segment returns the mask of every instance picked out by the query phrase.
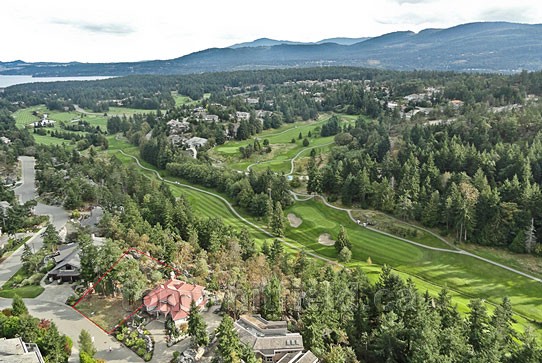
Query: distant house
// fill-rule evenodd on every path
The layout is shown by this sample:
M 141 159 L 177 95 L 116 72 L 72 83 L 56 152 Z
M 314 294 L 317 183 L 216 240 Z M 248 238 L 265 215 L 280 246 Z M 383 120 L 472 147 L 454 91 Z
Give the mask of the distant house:
M 460 100 L 454 99 L 455 100 L 451 100 L 450 103 L 453 108 L 461 108 L 459 107 L 463 106 L 464 102 Z
M 238 121 L 244 120 L 247 121 L 250 119 L 250 113 L 246 112 L 243 112 L 237 111 L 235 116 Z
M 259 102 L 259 98 L 251 98 L 249 97 L 245 99 L 246 103 L 249 104 L 258 104 Z
M 216 115 L 210 114 L 206 114 L 201 118 L 206 122 L 217 122 L 219 121 L 219 117 Z
M 286 363 L 312 363 L 319 361 L 310 351 L 304 354 L 303 337 L 298 333 L 290 333 L 287 328 L 287 321 L 269 321 L 258 315 L 243 315 L 235 323 L 235 327 L 239 335 L 241 341 L 253 350 L 257 358 L 260 358 L 263 362 Z
M 53 127 L 55 123 L 55 121 L 46 119 L 42 119 L 42 120 L 32 123 L 32 126 L 36 128 L 39 127 Z
M 8 138 L 4 136 L 1 136 L 0 139 L 0 143 L 6 144 L 10 144 L 11 142 L 12 141 Z
M 190 129 L 190 123 L 186 121 L 179 121 L 175 119 L 171 119 L 167 124 L 170 130 L 170 133 L 175 134 L 181 134 L 189 131 Z
M 206 138 L 194 137 L 184 141 L 184 143 L 187 148 L 195 148 L 197 149 L 207 145 L 208 141 Z
M 148 313 L 157 317 L 162 316 L 171 318 L 177 325 L 186 323 L 188 319 L 190 307 L 192 300 L 202 310 L 206 303 L 204 287 L 187 283 L 176 279 L 173 274 L 171 279 L 154 289 L 144 297 L 143 301 L 145 308 Z
M 0 338 L 0 362 L 15 363 L 45 363 L 38 346 L 33 343 L 25 343 L 20 337 L 8 339 L 4 338 Z
M 79 279 L 80 277 L 81 264 L 79 254 L 79 246 L 73 243 L 65 246 L 61 246 L 57 252 L 52 258 L 56 264 L 54 268 L 47 274 L 50 281 L 57 280 L 64 282 L 73 282 Z

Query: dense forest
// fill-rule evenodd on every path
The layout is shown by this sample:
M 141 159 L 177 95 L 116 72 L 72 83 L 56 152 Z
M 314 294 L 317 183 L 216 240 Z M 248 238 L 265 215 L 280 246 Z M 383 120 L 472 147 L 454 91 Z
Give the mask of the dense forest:
M 288 318 L 293 329 L 303 334 L 305 344 L 326 362 L 538 362 L 542 354 L 531 330 L 519 335 L 512 327 L 513 320 L 510 303 L 507 299 L 490 315 L 480 300 L 471 301 L 470 310 L 464 317 L 459 314 L 446 288 L 437 296 L 419 293 L 410 281 L 401 280 L 386 266 L 377 283 L 370 283 L 362 271 L 321 265 L 302 253 L 286 254 L 281 243 L 277 240 L 258 248 L 246 230 L 235 230 L 224 225 L 222 221 L 196 215 L 185 197 L 174 198 L 166 186 L 125 167 L 116 160 L 92 155 L 84 156 L 59 148 L 42 148 L 39 154 L 39 183 L 41 193 L 48 188 L 54 174 L 65 175 L 58 169 L 67 170 L 71 180 L 87 180 L 90 185 L 100 185 L 93 197 L 87 197 L 90 202 L 98 201 L 108 210 L 100 225 L 101 232 L 109 239 L 99 248 L 89 243 L 88 231 L 80 230 L 76 238 L 82 242 L 81 265 L 86 280 L 95 277 L 129 247 L 144 249 L 155 257 L 188 271 L 193 281 L 205 284 L 209 290 L 224 292 L 221 310 L 234 317 L 246 312 L 258 312 L 270 319 Z M 60 184 L 54 190 L 70 190 L 66 178 L 57 178 Z M 122 276 L 111 275 L 109 286 Z M 71 167 L 59 169 L 59 163 Z
M 145 250 L 154 257 L 185 270 L 193 281 L 205 285 L 209 290 L 224 292 L 221 311 L 235 318 L 246 312 L 257 312 L 271 319 L 286 318 L 293 329 L 302 333 L 306 346 L 327 362 L 540 362 L 542 353 L 531 330 L 520 333 L 513 329 L 512 310 L 508 298 L 490 314 L 481 300 L 472 300 L 465 315 L 459 314 L 446 288 L 437 297 L 416 290 L 412 281 L 404 281 L 386 266 L 376 282 L 370 282 L 361 270 L 325 265 L 310 258 L 304 253 L 286 253 L 282 242 L 271 239 L 259 247 L 246 229 L 236 230 L 220 219 L 196 214 L 186 196 L 175 197 L 167 185 L 150 179 L 97 149 L 107 149 L 108 136 L 116 134 L 138 147 L 142 159 L 173 176 L 221 192 L 250 215 L 267 220 L 271 231 L 279 237 L 284 231 L 282 210 L 294 203 L 291 190 L 325 195 L 333 204 L 378 210 L 437 230 L 457 241 L 504 248 L 517 252 L 542 255 L 542 136 L 542 72 L 505 75 L 462 74 L 431 72 L 401 72 L 339 67 L 238 72 L 177 76 L 137 76 L 82 83 L 75 82 L 22 85 L 7 88 L 0 98 L 0 135 L 12 142 L 0 145 L 0 152 L 7 165 L 13 165 L 20 154 L 37 156 L 37 186 L 42 200 L 63 204 L 68 210 L 99 204 L 107 211 L 99 226 L 107 242 L 99 248 L 89 243 L 89 231 L 81 230 L 71 237 L 82 244 L 81 264 L 85 279 L 93 279 L 129 246 Z M 250 159 L 254 152 L 264 152 L 269 145 L 257 138 L 263 130 L 279 128 L 289 122 L 311 123 L 324 113 L 330 115 L 313 136 L 334 138 L 329 152 L 311 152 L 302 173 L 308 177 L 307 183 L 290 183 L 282 173 L 234 171 L 210 157 L 209 149 L 232 140 L 247 140 L 247 146 L 239 149 L 239 158 Z M 79 106 L 105 112 L 109 106 L 139 107 L 150 111 L 145 114 L 109 118 L 106 130 L 88 129 L 54 131 L 58 138 L 76 131 L 85 133 L 76 148 L 35 145 L 31 133 L 17 128 L 11 113 L 20 108 L 44 103 L 51 108 Z M 16 230 L 29 212 L 30 205 L 15 207 L 8 217 Z M 187 138 L 206 138 L 207 144 L 198 148 L 197 159 L 187 152 Z M 198 101 L 175 106 L 172 90 Z M 0 190 L 2 198 L 13 202 L 13 193 L 3 186 Z M 184 128 L 182 132 L 174 132 L 172 125 Z M 90 128 L 85 123 L 68 127 Z M 351 121 L 344 121 L 340 115 L 349 115 Z M 130 299 L 140 296 L 132 291 Z

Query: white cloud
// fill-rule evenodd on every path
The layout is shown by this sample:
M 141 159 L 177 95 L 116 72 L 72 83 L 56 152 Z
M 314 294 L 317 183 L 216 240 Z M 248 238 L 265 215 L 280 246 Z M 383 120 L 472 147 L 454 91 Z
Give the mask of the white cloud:
M 0 6 L 1 61 L 20 59 L 31 61 L 132 61 L 148 59 L 168 59 L 211 47 L 223 47 L 236 43 L 263 37 L 288 40 L 312 41 L 339 36 L 351 37 L 374 36 L 398 30 L 418 31 L 430 27 L 447 27 L 467 22 L 493 20 L 535 22 L 542 18 L 541 4 L 536 0 L 495 0 L 490 3 L 482 0 L 398 0 L 336 0 L 332 2 L 278 0 L 263 3 L 246 0 L 210 0 L 203 2 L 168 0 L 157 0 L 145 3 L 98 0 L 87 2 L 68 0 L 43 1 L 39 0 L 4 1 Z

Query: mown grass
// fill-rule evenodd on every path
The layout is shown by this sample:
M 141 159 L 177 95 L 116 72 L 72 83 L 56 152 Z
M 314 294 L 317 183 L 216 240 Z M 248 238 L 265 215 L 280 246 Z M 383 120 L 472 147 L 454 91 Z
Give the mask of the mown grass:
M 285 212 L 295 214 L 304 220 L 299 228 L 288 227 L 286 234 L 289 240 L 297 241 L 307 248 L 321 255 L 331 258 L 337 257 L 334 247 L 321 246 L 317 241 L 321 233 L 330 233 L 335 239 L 341 224 L 345 227 L 352 243 L 352 264 L 366 261 L 370 257 L 373 263 L 390 265 L 407 277 L 415 278 L 417 285 L 427 289 L 431 294 L 436 294 L 441 287 L 447 286 L 458 294 L 455 301 L 466 307 L 470 298 L 482 298 L 493 304 L 499 304 L 503 296 L 508 296 L 512 302 L 515 312 L 521 315 L 517 317 L 518 322 L 525 324 L 528 320 L 542 322 L 542 284 L 498 267 L 471 257 L 458 254 L 434 251 L 415 246 L 364 228 L 351 221 L 346 212 L 333 210 L 319 202 L 313 200 L 304 202 L 297 202 Z M 426 282 L 420 285 L 418 281 Z
M 197 101 L 192 100 L 190 97 L 182 95 L 179 95 L 177 91 L 172 91 L 172 96 L 175 102 L 175 106 L 177 107 L 186 104 L 191 104 L 197 102 Z
M 319 132 L 317 128 L 324 124 L 332 115 L 328 113 L 320 115 L 317 121 L 301 121 L 290 124 L 285 124 L 281 128 L 266 130 L 250 139 L 242 141 L 230 141 L 214 148 L 210 152 L 211 156 L 227 161 L 229 167 L 238 170 L 246 170 L 251 164 L 254 171 L 262 171 L 268 168 L 276 172 L 280 172 L 289 173 L 291 169 L 291 164 L 290 160 L 299 153 L 312 148 L 320 146 L 323 148 L 334 141 L 334 136 L 326 137 L 320 137 Z M 239 148 L 248 146 L 253 144 L 256 138 L 263 144 L 263 140 L 267 139 L 272 150 L 271 153 L 254 153 L 250 158 L 246 159 L 241 158 Z M 339 115 L 343 123 L 352 122 L 353 116 L 343 115 Z M 306 137 L 309 141 L 309 146 L 303 146 L 303 141 Z M 313 136 L 307 137 L 309 130 Z M 298 139 L 301 132 L 302 138 Z
M 114 116 L 130 116 L 136 114 L 155 112 L 151 110 L 147 110 L 119 107 L 110 107 L 109 111 L 102 113 L 95 113 L 85 110 L 89 113 L 83 113 L 75 111 L 66 111 L 48 110 L 45 105 L 38 105 L 18 110 L 11 115 L 16 119 L 16 127 L 23 128 L 41 119 L 40 117 L 33 115 L 34 111 L 40 114 L 47 114 L 50 120 L 57 121 L 53 128 L 61 131 L 60 123 L 70 124 L 72 121 L 83 120 L 87 122 L 92 126 L 97 127 L 99 126 L 102 131 L 106 131 L 107 127 L 107 118 Z M 52 137 L 44 137 L 40 138 L 36 138 L 38 143 L 48 144 L 59 144 L 62 142 L 54 142 Z
M 16 294 L 23 298 L 34 298 L 40 295 L 45 289 L 38 284 L 36 285 L 30 285 L 19 287 L 15 287 L 19 284 L 24 280 L 33 277 L 27 273 L 24 268 L 21 267 L 0 289 L 0 297 L 7 298 L 13 298 Z M 44 275 L 43 273 L 36 273 L 37 276 L 33 276 L 39 281 Z
M 337 255 L 334 247 L 321 245 L 317 241 L 321 233 L 329 233 L 336 239 L 340 224 L 345 227 L 353 244 L 352 252 L 353 256 L 352 261 L 346 265 L 352 267 L 359 266 L 366 272 L 371 280 L 376 280 L 382 264 L 389 264 L 402 278 L 411 278 L 421 292 L 427 291 L 435 297 L 445 285 L 449 288 L 454 300 L 461 312 L 468 312 L 469 299 L 477 298 L 486 299 L 491 312 L 505 295 L 511 299 L 515 313 L 516 327 L 521 331 L 521 326 L 534 323 L 542 321 L 542 284 L 495 266 L 468 256 L 452 253 L 433 251 L 416 246 L 362 227 L 351 220 L 346 212 L 334 210 L 317 201 L 297 202 L 284 213 L 293 213 L 304 220 L 299 228 L 286 227 L 286 238 L 289 243 L 327 258 L 336 259 Z M 185 194 L 192 203 L 195 212 L 199 215 L 222 218 L 226 224 L 239 228 L 246 226 L 259 244 L 271 239 L 266 235 L 236 218 L 223 202 L 212 196 L 178 186 L 170 185 L 175 195 Z M 429 246 L 444 248 L 450 248 L 434 236 L 420 232 L 412 239 Z M 138 157 L 137 148 L 117 140 L 117 148 Z M 125 163 L 135 163 L 132 159 L 116 152 L 109 150 Z M 380 222 L 392 223 L 392 219 L 385 216 L 376 216 Z M 183 180 L 172 178 L 161 170 L 160 174 L 168 179 L 185 183 Z M 248 218 L 259 226 L 263 226 L 265 222 Z M 146 174 L 155 179 L 155 174 L 141 170 Z M 141 162 L 148 167 L 154 169 L 151 165 Z M 372 264 L 366 263 L 370 256 Z

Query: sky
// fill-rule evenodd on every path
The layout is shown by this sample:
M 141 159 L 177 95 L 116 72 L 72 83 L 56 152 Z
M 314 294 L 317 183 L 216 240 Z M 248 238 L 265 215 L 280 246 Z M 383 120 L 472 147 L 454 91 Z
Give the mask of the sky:
M 264 37 L 275 39 L 307 42 L 336 37 L 372 37 L 395 31 L 411 30 L 416 32 L 428 28 L 444 28 L 475 21 L 505 21 L 527 23 L 542 23 L 542 3 L 538 0 L 334 0 L 278 0 L 268 1 L 246 0 L 213 0 L 201 1 L 167 0 L 140 1 L 98 0 L 89 1 L 75 0 L 8 0 L 0 2 L 0 61 L 24 60 L 29 62 L 44 61 L 116 62 L 174 58 L 197 51 L 215 47 L 223 47 Z

